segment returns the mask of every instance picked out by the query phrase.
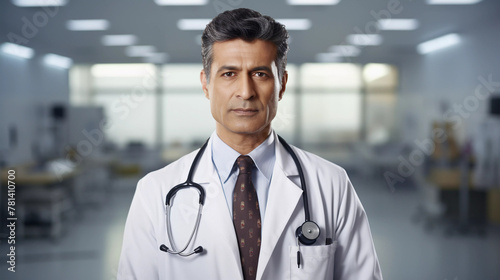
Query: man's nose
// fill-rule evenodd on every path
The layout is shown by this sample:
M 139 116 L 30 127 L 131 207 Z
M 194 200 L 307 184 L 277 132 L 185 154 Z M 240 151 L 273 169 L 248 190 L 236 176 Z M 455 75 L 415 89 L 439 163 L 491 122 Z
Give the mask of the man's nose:
M 239 97 L 245 100 L 251 99 L 256 95 L 254 85 L 251 75 L 242 75 L 244 76 L 240 76 L 238 96 Z

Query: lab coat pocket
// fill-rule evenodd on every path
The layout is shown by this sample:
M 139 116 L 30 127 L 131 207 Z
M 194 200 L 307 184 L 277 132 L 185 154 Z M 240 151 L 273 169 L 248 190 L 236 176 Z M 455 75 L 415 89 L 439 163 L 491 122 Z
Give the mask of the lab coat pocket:
M 333 279 L 334 265 L 334 257 L 337 244 L 336 240 L 332 244 L 319 246 L 296 246 L 290 246 L 290 279 L 306 279 L 308 280 L 313 279 L 317 280 L 324 279 Z M 298 266 L 297 257 L 297 253 L 300 249 L 300 267 Z

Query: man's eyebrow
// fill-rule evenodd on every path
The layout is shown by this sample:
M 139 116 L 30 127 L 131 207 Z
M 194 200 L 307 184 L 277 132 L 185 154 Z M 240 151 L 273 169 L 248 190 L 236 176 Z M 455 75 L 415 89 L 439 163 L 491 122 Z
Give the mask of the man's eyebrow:
M 271 68 L 270 68 L 266 66 L 258 66 L 256 67 L 251 69 L 252 72 L 259 71 L 268 71 L 266 72 L 272 73 L 272 72 Z
M 239 70 L 241 69 L 235 66 L 230 66 L 224 65 L 220 67 L 219 67 L 217 71 L 217 73 L 228 70 Z
M 230 71 L 241 70 L 239 67 L 227 65 L 222 65 L 224 66 L 219 67 L 217 71 L 217 73 L 221 73 L 220 72 L 229 70 Z M 272 71 L 270 67 L 264 66 L 258 66 L 251 69 L 251 72 L 260 71 L 266 71 L 270 73 L 272 73 Z

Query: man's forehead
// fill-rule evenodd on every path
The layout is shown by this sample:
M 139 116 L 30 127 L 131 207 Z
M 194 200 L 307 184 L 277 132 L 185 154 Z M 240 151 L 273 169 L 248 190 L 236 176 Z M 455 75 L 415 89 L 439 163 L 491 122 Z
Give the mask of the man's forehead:
M 227 40 L 229 41 L 215 42 L 213 45 L 213 59 L 212 63 L 219 66 L 224 65 L 238 66 L 244 63 L 256 64 L 255 66 L 266 66 L 271 67 L 273 64 L 277 54 L 276 46 L 271 42 L 257 39 L 249 42 L 239 39 Z

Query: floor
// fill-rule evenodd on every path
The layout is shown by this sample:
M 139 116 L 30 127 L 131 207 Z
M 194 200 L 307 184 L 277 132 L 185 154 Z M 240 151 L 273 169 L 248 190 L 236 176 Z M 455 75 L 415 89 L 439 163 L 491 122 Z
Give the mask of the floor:
M 420 194 L 413 188 L 390 190 L 384 183 L 370 181 L 366 179 L 353 177 L 352 180 L 355 187 L 368 215 L 376 248 L 380 263 L 385 279 L 448 280 L 483 279 L 494 280 L 500 279 L 500 227 L 489 227 L 485 235 L 474 233 L 463 235 L 455 233 L 451 236 L 446 234 L 445 226 L 437 227 L 431 231 L 426 231 L 421 223 L 412 222 L 420 202 Z
M 422 279 L 431 280 L 500 279 L 500 228 L 491 227 L 485 236 L 445 236 L 440 228 L 427 233 L 421 225 L 410 221 L 419 203 L 419 193 L 412 188 L 389 190 L 381 180 L 352 175 L 352 181 L 369 217 L 375 244 L 385 279 Z M 70 221 L 67 231 L 61 239 L 55 242 L 36 238 L 18 240 L 17 249 L 17 264 L 15 273 L 8 272 L 6 262 L 0 262 L 0 279 L 75 280 L 108 280 L 115 279 L 122 238 L 122 233 L 129 205 L 133 194 L 134 180 L 118 181 L 113 192 L 102 206 L 89 207 L 78 221 Z M 7 248 L 4 242 L 0 247 L 0 252 L 6 252 Z

